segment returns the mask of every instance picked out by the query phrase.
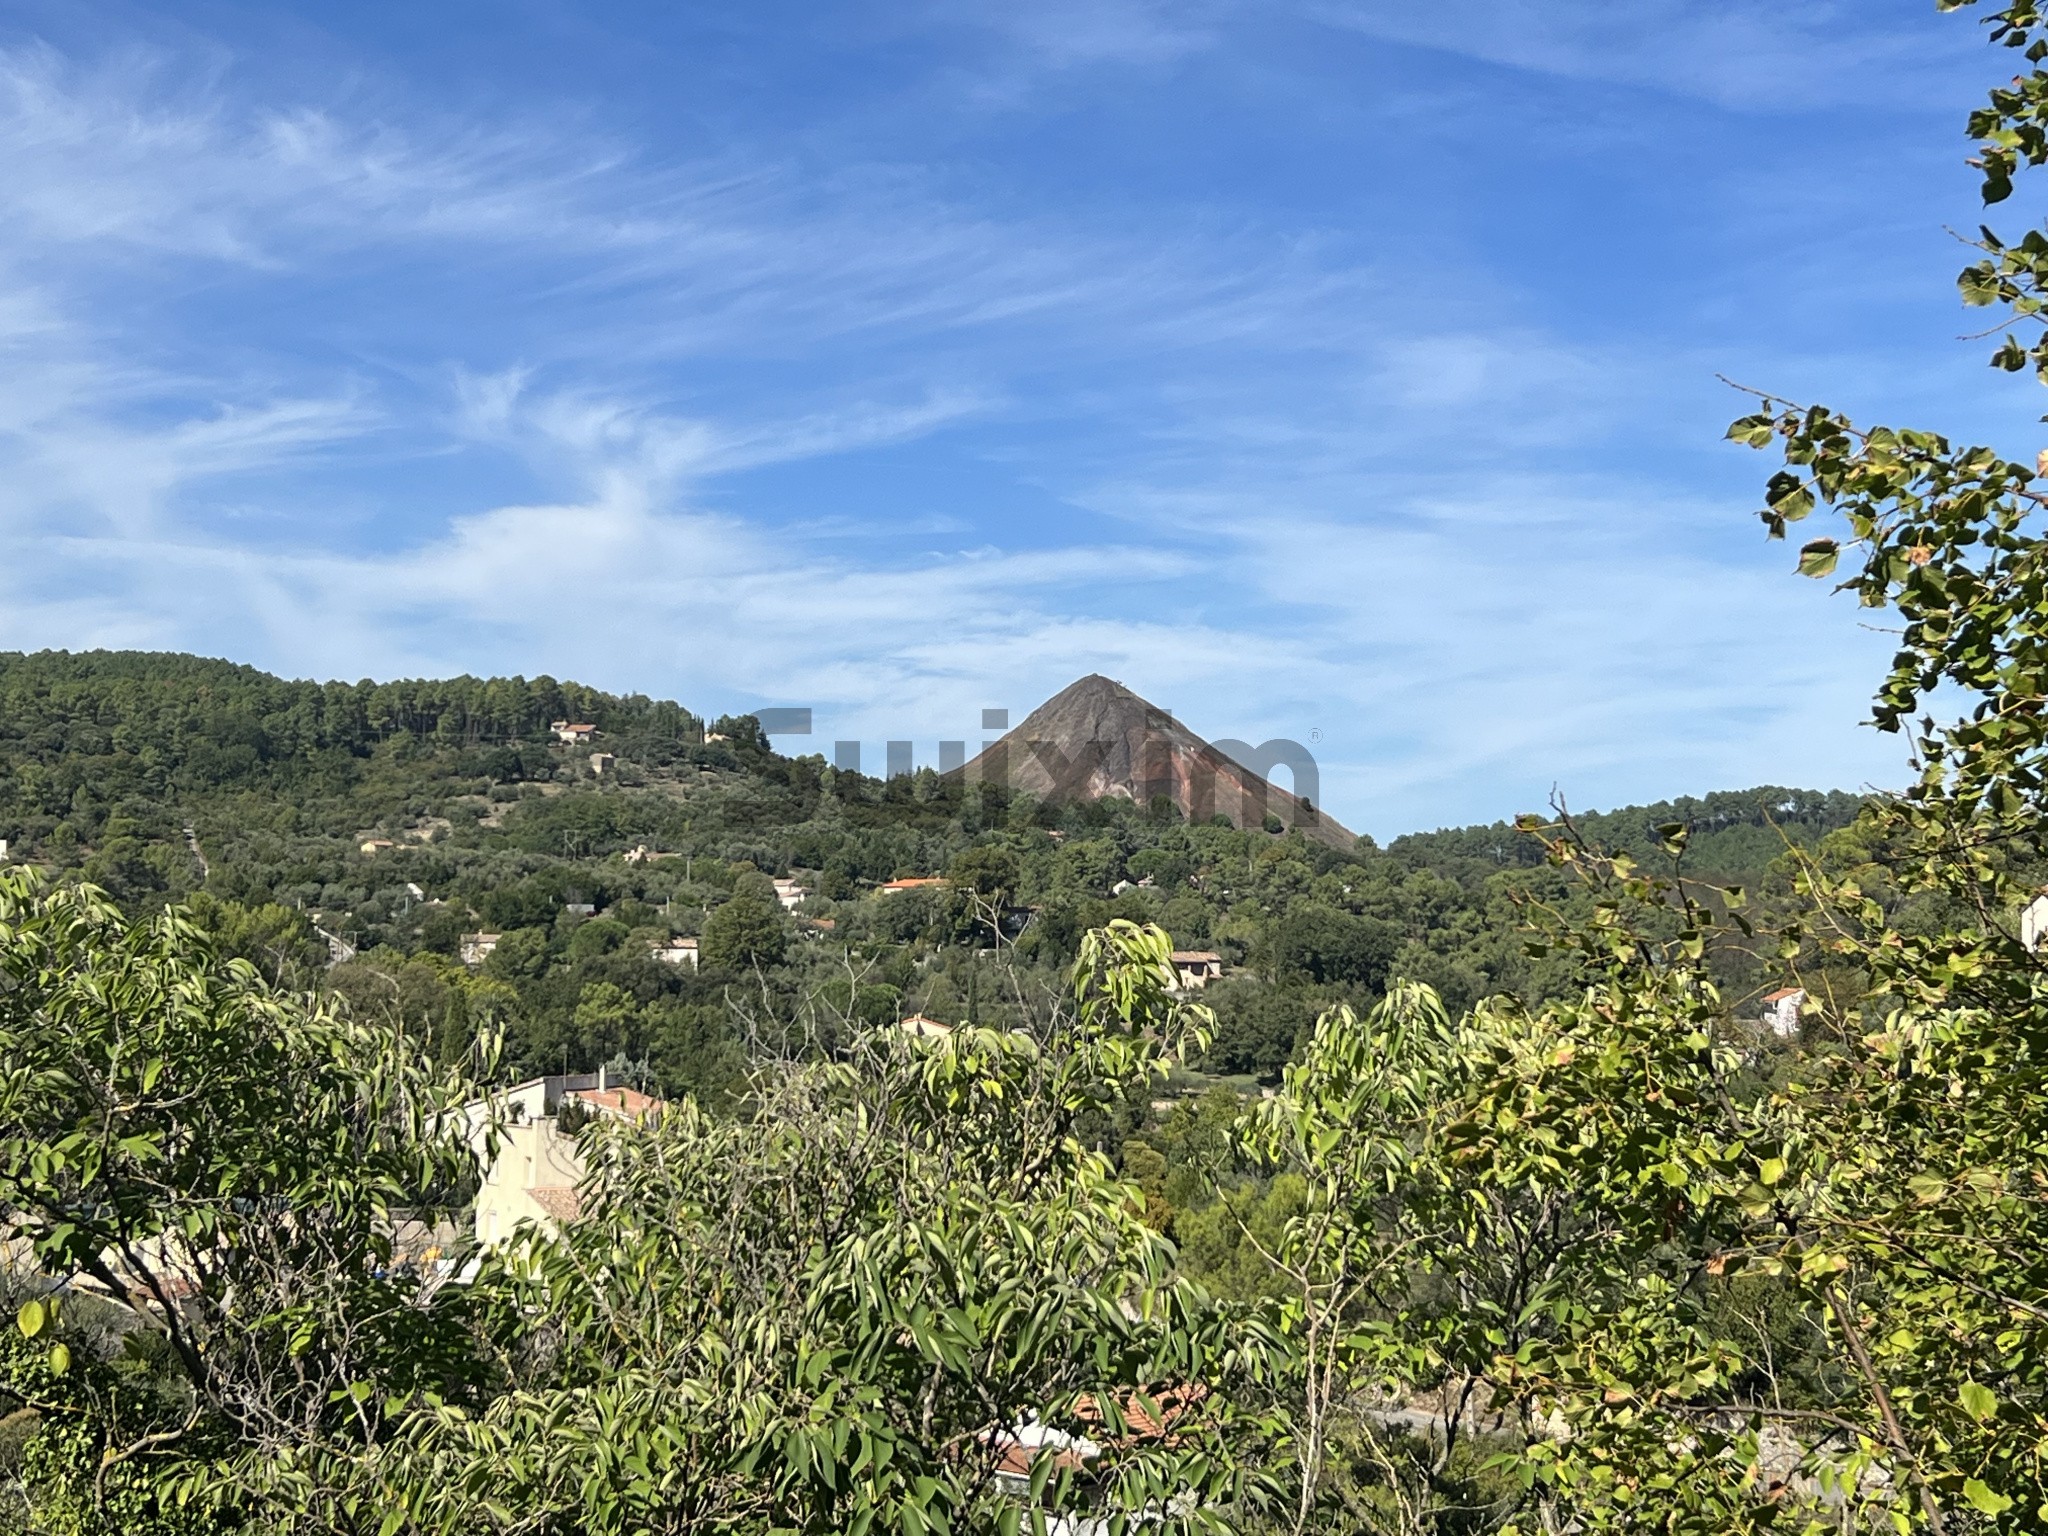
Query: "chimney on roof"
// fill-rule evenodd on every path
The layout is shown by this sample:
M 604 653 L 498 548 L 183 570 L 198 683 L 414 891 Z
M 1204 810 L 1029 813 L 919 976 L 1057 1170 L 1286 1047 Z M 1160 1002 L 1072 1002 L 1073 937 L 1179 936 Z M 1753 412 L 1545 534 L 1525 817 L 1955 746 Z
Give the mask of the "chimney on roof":
M 607 1086 L 607 1067 L 601 1063 L 598 1073 L 598 1080 L 597 1087 L 600 1094 L 604 1092 Z

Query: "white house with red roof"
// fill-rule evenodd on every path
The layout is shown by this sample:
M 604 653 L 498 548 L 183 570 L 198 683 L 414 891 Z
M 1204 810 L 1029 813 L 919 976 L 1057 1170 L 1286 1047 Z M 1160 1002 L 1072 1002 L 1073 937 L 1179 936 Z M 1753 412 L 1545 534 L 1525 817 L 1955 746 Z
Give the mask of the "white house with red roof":
M 2036 894 L 2020 915 L 2018 923 L 2020 942 L 2029 953 L 2040 951 L 2044 937 L 2048 937 L 2048 890 Z M 4 843 L 0 843 L 0 855 L 4 855 Z
M 1786 987 L 1766 994 L 1762 1000 L 1762 1021 L 1775 1034 L 1784 1038 L 1795 1037 L 1799 1032 L 1801 1012 L 1808 995 L 1804 988 Z
M 558 1074 L 531 1079 L 464 1107 L 472 1144 L 485 1153 L 485 1133 L 495 1113 L 498 1138 L 474 1204 L 474 1232 L 480 1246 L 495 1247 L 511 1239 L 523 1222 L 554 1233 L 580 1214 L 579 1188 L 587 1172 L 579 1149 L 574 1118 L 566 1130 L 561 1123 L 563 1112 L 573 1107 L 581 1116 L 602 1115 L 625 1121 L 643 1121 L 664 1109 L 663 1102 L 632 1087 L 610 1084 L 603 1069 L 593 1074 Z

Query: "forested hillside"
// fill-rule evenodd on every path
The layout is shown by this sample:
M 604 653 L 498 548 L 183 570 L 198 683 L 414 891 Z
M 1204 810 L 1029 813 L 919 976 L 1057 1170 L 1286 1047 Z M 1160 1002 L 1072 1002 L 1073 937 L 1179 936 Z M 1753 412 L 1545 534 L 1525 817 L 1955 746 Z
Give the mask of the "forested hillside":
M 1115 917 L 1162 924 L 1181 948 L 1216 952 L 1228 970 L 1206 993 L 1219 1018 L 1208 1072 L 1272 1078 L 1323 1007 L 1371 1002 L 1397 977 L 1429 983 L 1457 1008 L 1502 991 L 1541 998 L 1554 978 L 1525 953 L 1517 898 L 1557 889 L 1539 840 L 1504 823 L 1340 849 L 1119 800 L 1064 806 L 923 773 L 887 781 L 836 772 L 820 758 L 777 755 L 751 718 L 705 723 L 681 706 L 540 678 L 341 684 L 290 683 L 244 667 L 173 654 L 0 655 L 0 830 L 15 857 L 79 873 L 137 914 L 185 897 L 225 944 L 292 984 L 331 987 L 362 1008 L 427 1021 L 443 1059 L 458 1061 L 486 1022 L 509 1031 L 509 1071 L 587 1070 L 610 1061 L 665 1092 L 716 1090 L 735 1070 L 746 1028 L 812 1026 L 820 994 L 869 1022 L 921 1012 L 946 1022 L 1000 1019 L 1013 1004 L 993 960 L 1047 980 L 1072 961 L 1082 933 Z M 1577 818 L 1592 843 L 1657 860 L 1661 824 L 1694 828 L 1688 868 L 1753 889 L 1790 845 L 1808 846 L 1854 819 L 1856 798 L 1768 788 Z M 702 939 L 697 971 L 651 958 L 671 935 Z M 564 746 L 549 729 L 561 719 L 597 726 L 596 741 Z M 480 966 L 459 963 L 464 934 L 500 935 Z M 769 880 L 794 875 L 804 894 L 793 913 L 777 903 Z M 937 876 L 952 883 L 875 895 L 892 878 Z M 1736 963 L 1731 977 L 1751 990 L 1773 976 Z

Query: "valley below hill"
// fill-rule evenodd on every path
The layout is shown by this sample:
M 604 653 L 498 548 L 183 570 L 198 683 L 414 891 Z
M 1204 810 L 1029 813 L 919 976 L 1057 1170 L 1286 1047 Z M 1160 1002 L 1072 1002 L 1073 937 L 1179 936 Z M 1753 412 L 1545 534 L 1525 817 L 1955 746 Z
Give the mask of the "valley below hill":
M 729 1092 L 761 1030 L 823 1034 L 859 1021 L 1000 1022 L 1017 1009 L 1020 985 L 1056 986 L 1085 932 L 1117 917 L 1162 924 L 1191 962 L 1217 1023 L 1202 1073 L 1248 1082 L 1273 1079 L 1323 1008 L 1371 1002 L 1397 979 L 1429 983 L 1456 1009 L 1503 992 L 1538 1001 L 1564 974 L 1524 945 L 1526 903 L 1584 900 L 1510 822 L 1406 835 L 1382 849 L 1254 774 L 1106 678 L 1081 679 L 1011 732 L 1006 778 L 979 759 L 962 772 L 875 779 L 776 751 L 751 716 L 706 721 L 683 706 L 538 677 L 330 684 L 285 681 L 247 667 L 175 654 L 0 654 L 0 830 L 9 858 L 100 885 L 133 914 L 184 901 L 221 944 L 289 985 L 340 992 L 360 1010 L 404 1016 L 447 1061 L 463 1060 L 481 1029 L 503 1031 L 509 1075 L 600 1068 L 668 1095 Z M 1764 895 L 1787 884 L 1786 855 L 1850 835 L 1862 802 L 1848 794 L 1763 787 L 1577 817 L 1588 843 L 1668 867 L 1660 827 L 1687 826 L 1686 873 Z M 1766 962 L 1732 951 L 1719 961 L 1735 1007 L 1779 980 Z

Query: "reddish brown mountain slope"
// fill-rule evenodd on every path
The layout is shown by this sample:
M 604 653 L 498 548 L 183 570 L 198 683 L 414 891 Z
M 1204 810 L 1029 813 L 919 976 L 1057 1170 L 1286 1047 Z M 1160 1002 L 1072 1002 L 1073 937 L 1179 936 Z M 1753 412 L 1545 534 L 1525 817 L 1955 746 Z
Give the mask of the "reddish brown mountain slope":
M 1190 821 L 1205 821 L 1220 812 L 1238 826 L 1258 827 L 1270 811 L 1285 826 L 1349 851 L 1355 836 L 1310 803 L 1279 787 L 1181 726 L 1163 711 L 1111 679 L 1091 674 L 1063 689 L 992 746 L 956 772 L 971 782 L 1002 782 L 1046 800 L 1083 800 L 1119 795 L 1147 805 L 1155 796 L 1167 795 Z

